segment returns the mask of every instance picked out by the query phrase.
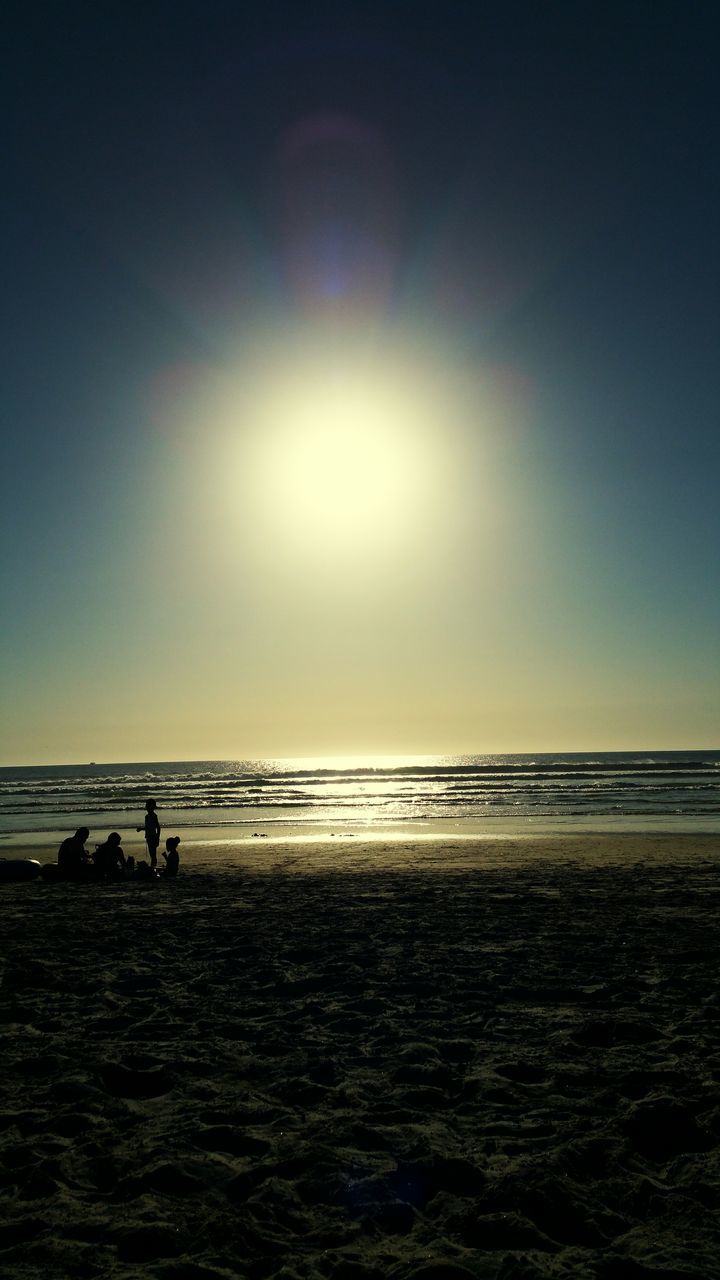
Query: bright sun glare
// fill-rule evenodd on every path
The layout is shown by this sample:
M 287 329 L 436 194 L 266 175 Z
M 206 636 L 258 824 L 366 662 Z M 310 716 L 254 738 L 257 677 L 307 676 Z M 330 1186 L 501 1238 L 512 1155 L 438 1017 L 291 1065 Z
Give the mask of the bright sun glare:
M 244 501 L 251 503 L 255 519 L 289 548 L 322 554 L 326 558 L 406 543 L 420 528 L 435 489 L 442 483 L 442 457 L 438 419 L 429 392 L 389 368 L 331 364 L 331 372 L 324 364 L 307 362 L 289 369 L 270 386 L 260 383 L 251 398 L 243 436 L 241 465 L 245 479 Z
M 402 515 L 417 476 L 417 464 L 403 407 L 392 404 L 374 389 L 349 385 L 342 387 L 310 387 L 275 406 L 270 459 L 276 501 L 303 526 L 309 523 L 328 537 L 370 533 L 373 528 L 387 532 L 394 518 Z

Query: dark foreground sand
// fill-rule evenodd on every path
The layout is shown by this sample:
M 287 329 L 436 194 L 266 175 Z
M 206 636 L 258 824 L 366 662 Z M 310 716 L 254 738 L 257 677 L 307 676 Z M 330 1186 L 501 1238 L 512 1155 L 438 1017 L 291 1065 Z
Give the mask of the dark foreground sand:
M 104 886 L 0 885 L 2 927 L 0 1177 L 9 1189 L 0 1209 L 0 1273 L 18 1277 L 157 1277 L 163 1280 L 208 1280 L 212 1277 L 363 1277 L 620 1278 L 720 1277 L 720 1092 L 718 968 L 720 850 L 703 838 L 607 838 L 556 841 L 275 844 L 261 840 L 235 851 L 242 865 L 227 871 L 228 846 L 188 852 L 177 882 Z

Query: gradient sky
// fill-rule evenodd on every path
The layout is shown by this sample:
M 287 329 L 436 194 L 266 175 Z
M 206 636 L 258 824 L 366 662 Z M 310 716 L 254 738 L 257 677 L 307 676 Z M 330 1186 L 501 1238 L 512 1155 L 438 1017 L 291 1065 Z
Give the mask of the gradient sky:
M 3 75 L 3 336 L 2 600 L 3 763 L 225 758 L 378 752 L 410 753 L 719 747 L 720 715 L 720 359 L 717 7 L 713 4 L 324 3 L 150 3 L 27 7 L 6 30 Z

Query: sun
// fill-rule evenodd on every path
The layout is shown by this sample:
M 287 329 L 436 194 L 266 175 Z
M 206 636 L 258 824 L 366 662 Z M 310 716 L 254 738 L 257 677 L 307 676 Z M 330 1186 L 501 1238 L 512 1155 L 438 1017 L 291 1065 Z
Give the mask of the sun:
M 292 397 L 290 403 L 279 407 L 272 435 L 270 465 L 274 498 L 297 524 L 310 525 L 328 537 L 351 537 L 358 533 L 368 536 L 374 530 L 386 534 L 394 521 L 402 517 L 417 478 L 417 457 L 404 415 L 399 406 L 372 389 L 347 383 L 341 386 L 313 386 Z
M 427 394 L 423 396 L 411 382 L 391 370 L 347 365 L 327 368 L 322 363 L 291 370 L 257 396 L 245 427 L 244 467 L 256 519 L 262 522 L 269 536 L 282 539 L 287 547 L 331 556 L 366 553 L 379 545 L 390 548 L 414 536 L 439 478 L 438 440 Z

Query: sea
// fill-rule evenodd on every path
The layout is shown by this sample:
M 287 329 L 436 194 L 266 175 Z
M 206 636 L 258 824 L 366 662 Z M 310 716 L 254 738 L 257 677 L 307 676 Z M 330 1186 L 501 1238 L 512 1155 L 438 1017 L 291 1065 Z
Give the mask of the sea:
M 4 767 L 0 769 L 0 839 L 13 844 L 29 837 L 41 844 L 84 825 L 93 835 L 114 829 L 133 832 L 142 824 L 146 798 L 154 798 L 164 831 L 192 832 L 197 840 L 214 838 L 220 828 L 238 838 L 259 835 L 373 833 L 409 829 L 457 833 L 509 829 L 648 830 L 720 833 L 720 750 L 432 756 L 197 761 Z

